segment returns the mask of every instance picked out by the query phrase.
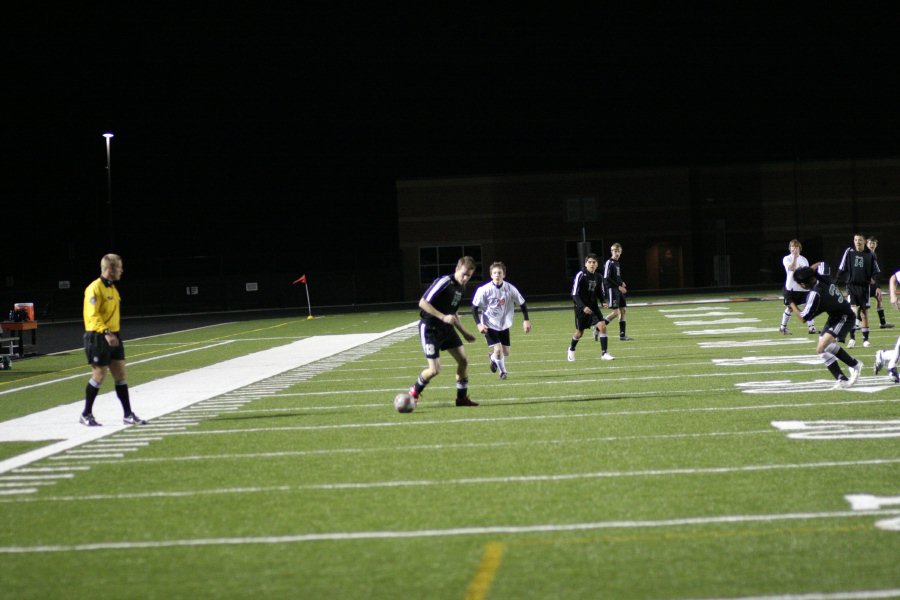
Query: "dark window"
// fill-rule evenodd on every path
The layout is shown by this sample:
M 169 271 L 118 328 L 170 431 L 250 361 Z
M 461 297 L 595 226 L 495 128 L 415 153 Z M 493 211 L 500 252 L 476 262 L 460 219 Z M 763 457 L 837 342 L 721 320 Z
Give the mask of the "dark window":
M 437 277 L 454 272 L 458 261 L 462 256 L 470 256 L 477 262 L 473 280 L 477 281 L 481 280 L 482 267 L 481 256 L 481 246 L 458 246 L 421 247 L 419 251 L 420 273 L 420 282 L 425 285 L 430 285 Z

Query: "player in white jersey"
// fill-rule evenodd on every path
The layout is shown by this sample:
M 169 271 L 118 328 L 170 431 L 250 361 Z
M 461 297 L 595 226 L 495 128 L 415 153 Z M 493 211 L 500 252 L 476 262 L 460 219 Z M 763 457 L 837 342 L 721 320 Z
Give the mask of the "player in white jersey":
M 785 308 L 782 315 L 779 332 L 786 335 L 790 333 L 787 326 L 792 314 L 800 315 L 799 305 L 805 303 L 808 292 L 794 280 L 794 273 L 797 269 L 810 266 L 807 259 L 801 255 L 802 245 L 798 239 L 792 239 L 789 243 L 789 254 L 784 257 L 782 262 L 786 273 L 786 278 L 783 293 L 783 299 Z M 809 321 L 808 332 L 815 335 L 816 331 L 813 321 Z M 816 263 L 811 267 L 815 269 L 820 263 Z
M 877 375 L 884 366 L 887 366 L 890 378 L 895 383 L 900 383 L 900 376 L 898 376 L 897 364 L 900 357 L 900 337 L 892 350 L 880 350 L 875 353 L 875 374 Z M 900 309 L 898 302 L 897 294 L 900 289 L 900 269 L 891 276 L 889 284 L 891 305 L 896 309 Z
M 479 332 L 485 335 L 488 346 L 492 348 L 490 355 L 490 368 L 493 373 L 499 371 L 499 377 L 502 381 L 507 378 L 505 359 L 510 354 L 510 330 L 512 326 L 515 306 L 519 305 L 524 317 L 524 333 L 529 333 L 531 326 L 524 297 L 515 286 L 505 281 L 506 267 L 503 262 L 494 262 L 490 268 L 491 280 L 477 288 L 472 301 L 474 318 Z

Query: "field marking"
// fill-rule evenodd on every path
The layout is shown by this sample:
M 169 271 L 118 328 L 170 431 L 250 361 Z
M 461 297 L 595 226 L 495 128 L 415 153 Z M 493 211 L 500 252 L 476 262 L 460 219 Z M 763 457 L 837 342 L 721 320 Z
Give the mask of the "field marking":
M 687 600 L 871 600 L 889 598 L 900 598 L 900 589 L 886 589 L 882 590 L 863 590 L 832 592 L 815 592 L 796 594 L 784 594 L 761 596 L 733 596 L 717 598 L 693 599 L 684 599 Z
M 787 432 L 788 439 L 832 440 L 837 439 L 870 439 L 894 437 L 900 437 L 900 420 L 827 420 L 809 421 L 794 420 L 790 421 L 772 421 L 771 424 L 780 431 Z
M 362 454 L 380 452 L 443 450 L 498 448 L 519 446 L 575 444 L 658 439 L 676 439 L 710 437 L 725 437 L 747 435 L 781 435 L 774 429 L 761 430 L 738 432 L 714 432 L 621 436 L 602 436 L 583 438 L 568 438 L 564 441 L 558 439 L 494 442 L 475 442 L 436 444 L 395 445 L 378 447 L 342 448 L 307 450 L 294 450 L 259 452 L 211 454 L 157 457 L 127 458 L 115 461 L 116 464 L 139 463 L 183 462 L 210 460 L 221 460 L 275 458 L 348 454 Z M 91 464 L 106 464 L 111 461 L 82 461 Z
M 863 517 L 900 515 L 900 510 L 883 510 L 863 513 L 851 511 L 813 512 L 771 514 L 727 515 L 650 520 L 630 520 L 571 523 L 553 523 L 526 525 L 502 525 L 437 529 L 304 533 L 274 536 L 201 538 L 176 539 L 151 541 L 128 541 L 26 546 L 0 546 L 0 554 L 27 554 L 116 550 L 155 549 L 163 548 L 240 545 L 273 545 L 333 541 L 352 541 L 386 539 L 442 538 L 446 537 L 516 535 L 594 531 L 616 529 L 642 529 L 690 527 L 795 521 L 850 519 Z
M 385 332 L 364 334 L 330 335 L 310 337 L 285 345 L 253 353 L 135 386 L 130 389 L 132 404 L 145 419 L 152 419 L 306 365 L 341 353 L 353 348 L 410 328 L 412 323 Z M 109 425 L 88 428 L 78 424 L 77 418 L 83 407 L 82 400 L 0 423 L 0 441 L 54 441 L 46 446 L 0 461 L 0 474 L 132 427 L 121 423 L 121 409 L 114 391 L 99 395 L 93 411 L 99 422 Z M 153 426 L 147 426 L 146 432 Z
M 457 478 L 441 480 L 432 479 L 422 480 L 389 480 L 365 482 L 341 482 L 310 484 L 244 487 L 228 488 L 210 488 L 202 490 L 154 491 L 108 494 L 95 494 L 71 496 L 45 496 L 34 498 L 0 499 L 0 503 L 94 502 L 100 500 L 129 500 L 155 498 L 185 498 L 237 494 L 264 494 L 278 492 L 294 493 L 309 491 L 358 490 L 427 487 L 541 483 L 610 479 L 710 475 L 832 468 L 861 467 L 866 466 L 878 467 L 900 464 L 900 458 L 887 458 L 850 461 L 828 461 L 809 463 L 794 463 L 729 467 L 691 467 L 629 471 L 606 471 L 579 473 Z
M 487 596 L 498 569 L 505 550 L 505 544 L 497 542 L 491 542 L 486 544 L 481 560 L 474 576 L 467 589 L 465 600 L 482 600 Z
M 486 423 L 556 419 L 571 419 L 600 418 L 614 416 L 635 416 L 678 413 L 719 412 L 751 410 L 765 410 L 777 408 L 824 407 L 835 405 L 855 404 L 892 403 L 900 402 L 900 397 L 866 400 L 849 400 L 829 402 L 812 402 L 757 405 L 655 409 L 589 413 L 578 413 L 559 415 L 541 415 L 494 417 L 475 417 L 441 420 L 410 420 L 416 417 L 400 417 L 396 420 L 371 423 L 353 423 L 343 424 L 287 426 L 174 432 L 169 435 L 220 435 L 284 431 L 305 431 L 409 426 L 440 425 L 464 423 Z M 514 400 L 523 401 L 529 398 L 504 400 L 497 405 L 507 404 Z M 452 401 L 434 405 L 452 405 Z M 591 394 L 583 397 L 593 397 Z
M 672 324 L 679 326 L 696 326 L 719 325 L 727 324 L 750 323 L 760 323 L 762 319 L 751 317 L 745 318 L 725 318 L 714 320 L 677 321 Z

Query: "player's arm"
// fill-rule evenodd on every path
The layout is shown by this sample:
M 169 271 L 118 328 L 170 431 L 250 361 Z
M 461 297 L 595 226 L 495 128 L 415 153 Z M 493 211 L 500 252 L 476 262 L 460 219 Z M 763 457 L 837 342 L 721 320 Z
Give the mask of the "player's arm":
M 529 333 L 532 327 L 529 317 L 527 307 L 525 302 L 519 305 L 520 309 L 523 314 L 523 326 L 525 334 Z
M 480 307 L 473 304 L 473 315 L 477 330 L 482 334 L 486 333 L 488 328 L 482 321 L 480 313 Z
M 419 308 L 423 311 L 431 315 L 447 324 L 454 324 L 454 320 L 458 323 L 459 320 L 456 314 L 445 314 L 441 312 L 423 297 L 419 302 Z
M 475 342 L 476 337 L 465 329 L 460 320 L 457 314 L 453 313 L 455 314 L 447 315 L 453 320 L 451 321 L 454 326 L 463 336 L 468 342 Z
M 891 305 L 896 309 L 900 309 L 900 305 L 898 305 L 897 290 L 897 278 L 896 274 L 891 276 L 889 283 L 890 297 Z

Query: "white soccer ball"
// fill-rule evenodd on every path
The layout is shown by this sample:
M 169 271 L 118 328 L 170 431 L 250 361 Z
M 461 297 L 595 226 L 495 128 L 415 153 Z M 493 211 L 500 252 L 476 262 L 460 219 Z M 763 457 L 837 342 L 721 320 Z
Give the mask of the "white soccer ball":
M 416 402 L 409 394 L 404 392 L 405 393 L 400 393 L 395 396 L 393 403 L 396 410 L 401 413 L 412 413 L 416 406 Z

